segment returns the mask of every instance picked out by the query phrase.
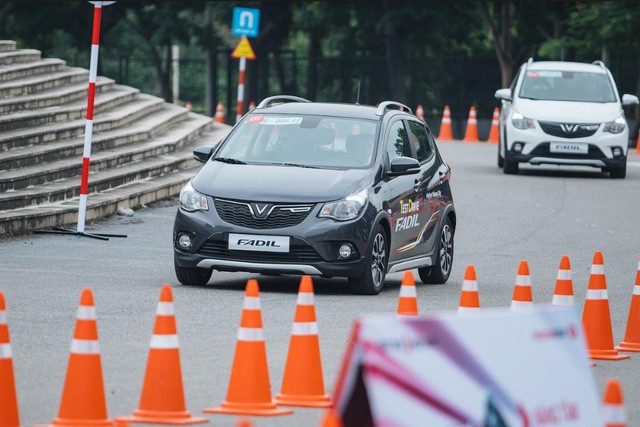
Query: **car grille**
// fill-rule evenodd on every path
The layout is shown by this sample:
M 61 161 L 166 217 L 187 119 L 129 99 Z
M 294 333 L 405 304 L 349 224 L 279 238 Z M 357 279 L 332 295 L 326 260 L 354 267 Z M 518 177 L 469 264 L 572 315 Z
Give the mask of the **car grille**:
M 550 153 L 550 143 L 546 142 L 538 145 L 529 155 L 536 156 L 559 156 L 563 158 L 583 158 L 587 157 L 592 158 L 607 158 L 604 154 L 597 146 L 590 144 L 588 146 L 588 153 L 583 154 L 577 153 Z
M 597 130 L 600 124 L 576 124 L 564 123 L 548 122 L 538 121 L 539 125 L 546 134 L 563 138 L 582 138 L 592 136 Z
M 299 224 L 306 219 L 313 208 L 314 204 L 301 205 L 269 204 L 264 213 L 264 218 L 256 218 L 252 212 L 251 204 L 246 202 L 242 202 L 219 199 L 214 199 L 215 208 L 219 216 L 228 223 L 248 228 L 257 229 L 267 229 L 291 227 Z
M 303 263 L 319 262 L 323 261 L 319 254 L 309 245 L 299 242 L 293 242 L 290 246 L 290 252 L 286 253 L 245 251 L 231 250 L 228 249 L 228 237 L 225 238 L 211 239 L 205 242 L 197 252 L 200 255 L 222 259 L 228 259 L 238 261 L 263 262 Z

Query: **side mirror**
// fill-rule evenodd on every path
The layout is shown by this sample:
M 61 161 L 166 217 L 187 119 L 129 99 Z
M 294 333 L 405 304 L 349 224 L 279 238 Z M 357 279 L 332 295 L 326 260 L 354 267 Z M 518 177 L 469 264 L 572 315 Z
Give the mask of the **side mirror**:
M 503 88 L 496 91 L 494 95 L 495 98 L 506 101 L 510 101 L 512 100 L 512 96 L 511 89 L 507 88 Z
M 211 156 L 213 152 L 213 147 L 209 146 L 198 146 L 200 147 L 196 147 L 193 151 L 193 158 L 197 161 L 202 163 L 206 163 Z
M 390 171 L 390 175 L 406 175 L 418 173 L 420 168 L 420 164 L 416 159 L 407 157 L 398 157 L 391 160 Z
M 622 105 L 625 106 L 630 106 L 639 104 L 640 102 L 637 96 L 629 94 L 624 94 L 622 97 Z

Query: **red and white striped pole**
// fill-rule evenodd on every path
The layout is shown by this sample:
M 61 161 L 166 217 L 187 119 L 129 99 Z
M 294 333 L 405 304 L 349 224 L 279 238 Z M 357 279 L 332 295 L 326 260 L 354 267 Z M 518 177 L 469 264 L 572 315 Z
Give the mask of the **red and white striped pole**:
M 246 58 L 242 56 L 239 60 L 239 74 L 238 85 L 237 106 L 236 123 L 238 123 L 242 116 L 244 97 L 245 74 L 246 66 Z
M 90 68 L 85 129 L 81 182 L 77 229 L 77 233 L 84 233 L 86 217 L 87 200 L 88 190 L 88 180 L 90 164 L 91 145 L 92 141 L 94 104 L 97 73 L 101 16 L 101 8 L 116 2 L 114 1 L 90 1 L 94 6 Z

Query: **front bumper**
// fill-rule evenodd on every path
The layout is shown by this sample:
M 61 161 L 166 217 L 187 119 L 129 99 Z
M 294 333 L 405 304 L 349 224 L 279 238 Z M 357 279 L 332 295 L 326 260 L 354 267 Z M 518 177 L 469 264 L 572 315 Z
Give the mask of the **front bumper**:
M 545 164 L 568 165 L 577 165 L 607 168 L 613 168 L 622 167 L 626 161 L 626 156 L 616 157 L 607 157 L 597 145 L 589 144 L 589 150 L 587 154 L 551 153 L 549 147 L 551 142 L 543 142 L 538 144 L 535 148 L 518 153 L 513 151 L 509 151 L 509 158 L 514 161 L 529 163 L 535 165 Z M 515 143 L 522 141 L 513 141 Z
M 316 218 L 320 207 L 316 205 L 304 221 L 295 226 L 276 229 L 253 229 L 227 223 L 220 218 L 214 208 L 207 211 L 188 212 L 178 209 L 174 226 L 173 240 L 175 263 L 181 267 L 192 268 L 196 267 L 235 272 L 240 271 L 258 273 L 319 275 L 327 277 L 359 277 L 366 267 L 365 255 L 372 223 L 375 216 L 375 209 L 370 205 L 362 216 L 352 221 L 338 222 L 328 219 Z M 285 253 L 231 250 L 227 248 L 229 233 L 260 235 L 290 236 L 290 251 Z M 337 254 L 339 246 L 344 243 L 350 243 L 355 250 L 355 256 L 346 260 L 339 260 Z M 193 244 L 189 250 L 184 250 L 176 246 L 176 239 L 180 233 L 189 233 Z

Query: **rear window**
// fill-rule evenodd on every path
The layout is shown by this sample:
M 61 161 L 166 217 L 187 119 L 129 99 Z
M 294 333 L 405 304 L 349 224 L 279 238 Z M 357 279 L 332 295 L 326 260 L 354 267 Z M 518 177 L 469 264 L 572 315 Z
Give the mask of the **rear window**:
M 350 118 L 288 114 L 249 114 L 238 126 L 216 155 L 218 157 L 238 159 L 246 163 L 263 164 L 293 164 L 312 167 L 339 168 L 356 168 L 368 166 L 372 162 L 375 151 L 375 137 L 378 121 Z
M 601 73 L 546 70 L 530 70 L 525 73 L 522 83 L 519 96 L 523 98 L 535 100 L 546 100 L 607 103 L 617 101 L 615 93 L 607 74 Z

